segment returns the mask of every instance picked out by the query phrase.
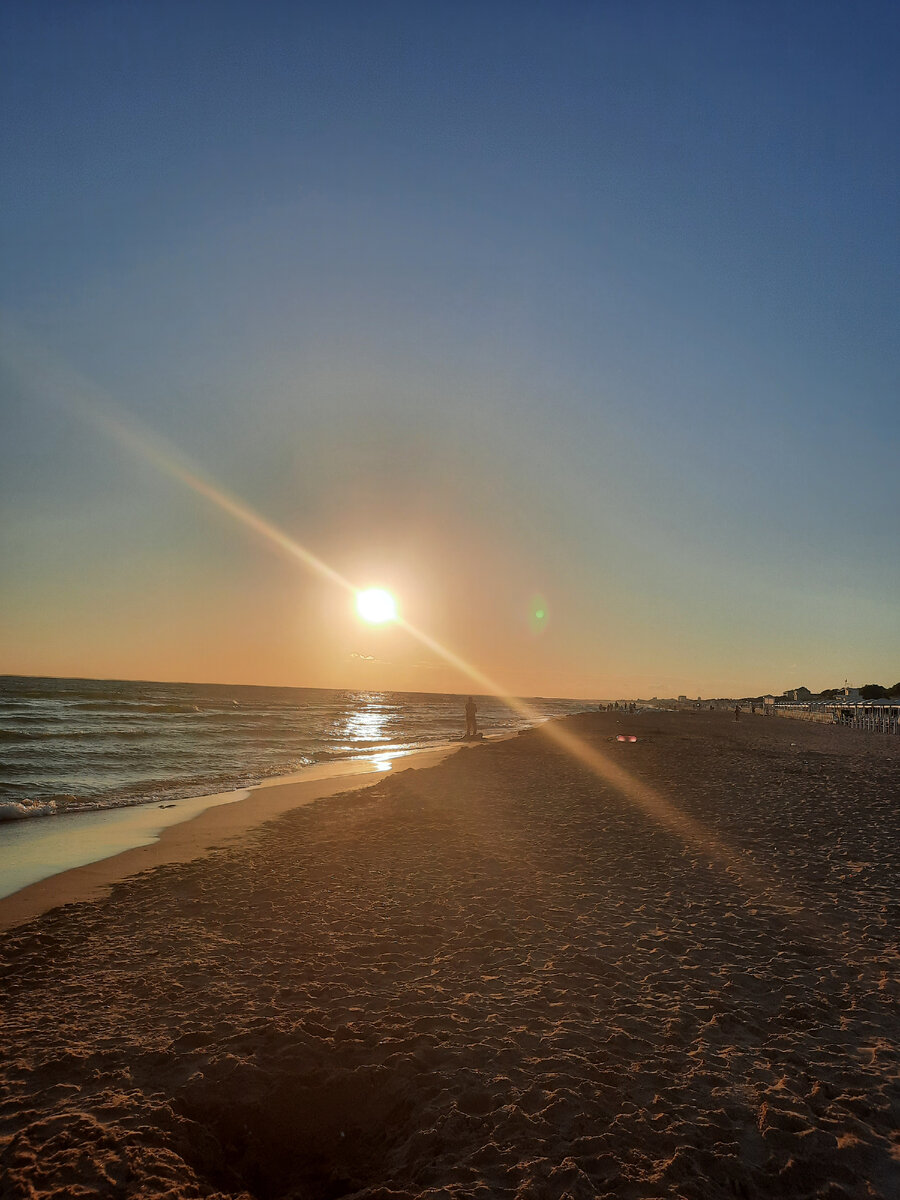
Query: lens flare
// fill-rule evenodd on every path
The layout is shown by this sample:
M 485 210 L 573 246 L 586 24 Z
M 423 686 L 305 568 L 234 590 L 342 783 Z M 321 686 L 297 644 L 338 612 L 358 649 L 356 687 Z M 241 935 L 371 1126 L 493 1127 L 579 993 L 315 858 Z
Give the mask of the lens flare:
M 43 399 L 72 414 L 187 487 L 285 555 L 355 596 L 361 617 L 374 624 L 394 619 L 403 630 L 498 700 L 533 724 L 541 724 L 542 715 L 464 658 L 398 614 L 393 597 L 381 587 L 358 590 L 351 581 L 241 500 L 210 480 L 172 446 L 127 415 L 87 381 L 65 368 L 50 364 L 47 353 L 19 337 L 10 341 L 6 330 L 2 356 Z M 563 725 L 551 720 L 541 725 L 540 733 L 626 801 L 730 874 L 750 892 L 766 896 L 814 934 L 827 928 L 826 921 L 802 920 L 803 906 L 791 892 L 781 887 L 772 888 L 771 881 L 752 866 L 743 852 L 736 852 L 714 832 L 658 790 L 625 771 L 613 759 Z M 542 597 L 535 596 L 531 610 L 532 629 L 539 632 L 548 619 L 548 606 Z
M 540 634 L 546 629 L 549 613 L 547 602 L 543 596 L 539 594 L 532 597 L 529 609 L 529 623 L 532 634 Z
M 361 590 L 356 597 L 356 605 L 359 615 L 367 622 L 373 624 L 381 624 L 397 619 L 397 611 L 395 599 L 390 593 L 383 589 L 374 587 Z

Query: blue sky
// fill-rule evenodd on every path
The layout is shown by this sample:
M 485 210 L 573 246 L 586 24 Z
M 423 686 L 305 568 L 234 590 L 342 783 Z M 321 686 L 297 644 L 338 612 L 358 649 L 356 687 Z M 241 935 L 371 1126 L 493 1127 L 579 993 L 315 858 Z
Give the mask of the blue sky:
M 393 585 L 410 617 L 516 691 L 580 695 L 723 694 L 900 678 L 898 535 L 894 488 L 898 443 L 898 10 L 890 4 L 7 4 L 3 17 L 2 309 L 12 336 L 2 377 L 2 671 L 457 690 L 466 684 L 395 631 L 361 629 L 321 581 L 305 577 L 82 422 L 16 356 L 21 337 L 73 383 L 92 387 L 352 578 Z M 551 620 L 538 638 L 526 620 L 533 595 L 546 596 Z

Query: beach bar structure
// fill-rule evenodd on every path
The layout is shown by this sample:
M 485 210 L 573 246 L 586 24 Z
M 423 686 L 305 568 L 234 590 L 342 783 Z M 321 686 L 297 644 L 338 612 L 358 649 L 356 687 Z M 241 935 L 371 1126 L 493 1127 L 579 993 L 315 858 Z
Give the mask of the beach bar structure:
M 900 735 L 900 698 L 893 698 L 854 702 L 849 705 L 846 701 L 826 705 L 827 710 L 832 712 L 833 722 L 872 732 L 879 732 Z
M 779 701 L 765 696 L 763 712 L 767 715 L 773 715 L 810 721 L 827 723 L 833 720 L 831 714 L 826 710 L 826 706 L 822 701 L 810 702 Z

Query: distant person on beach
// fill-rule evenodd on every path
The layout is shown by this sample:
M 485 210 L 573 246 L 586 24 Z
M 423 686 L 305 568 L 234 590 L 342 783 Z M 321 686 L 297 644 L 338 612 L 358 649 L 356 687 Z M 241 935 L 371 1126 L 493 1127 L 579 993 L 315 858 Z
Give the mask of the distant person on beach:
M 472 697 L 469 696 L 465 706 L 466 726 L 466 737 L 475 737 L 477 733 L 477 718 L 476 720 L 477 707 Z
M 734 712 L 735 721 L 739 720 L 740 713 L 740 709 L 739 705 L 735 705 Z

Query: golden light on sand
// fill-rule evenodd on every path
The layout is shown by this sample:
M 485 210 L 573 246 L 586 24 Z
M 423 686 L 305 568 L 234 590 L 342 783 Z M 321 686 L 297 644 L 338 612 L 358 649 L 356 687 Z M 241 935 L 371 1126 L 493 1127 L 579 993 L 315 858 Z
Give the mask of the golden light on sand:
M 380 624 L 397 619 L 397 611 L 395 599 L 389 592 L 380 588 L 368 588 L 357 592 L 356 605 L 359 614 L 367 623 Z

